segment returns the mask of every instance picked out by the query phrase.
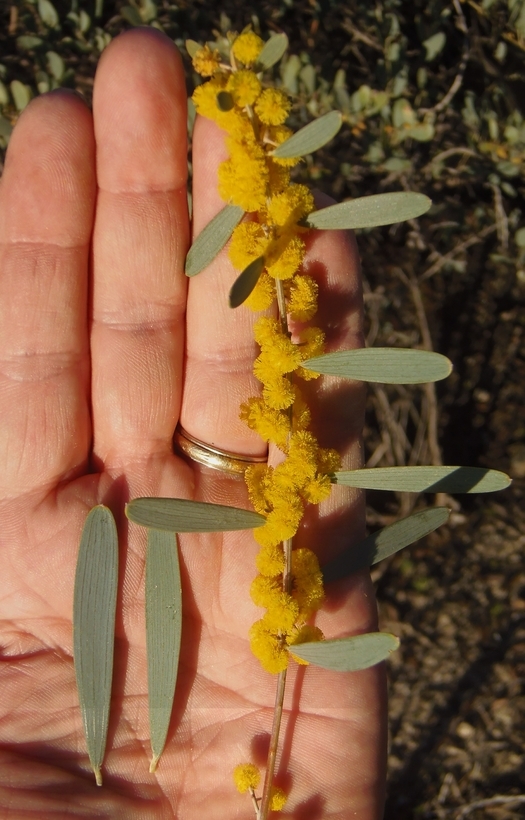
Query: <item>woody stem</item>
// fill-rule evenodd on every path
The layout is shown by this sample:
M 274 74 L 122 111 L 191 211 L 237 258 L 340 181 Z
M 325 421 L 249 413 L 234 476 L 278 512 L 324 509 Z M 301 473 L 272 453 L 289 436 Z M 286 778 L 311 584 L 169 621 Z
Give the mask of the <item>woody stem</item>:
M 277 682 L 272 729 L 268 754 L 263 792 L 259 808 L 258 820 L 267 820 L 270 804 L 278 747 L 283 708 L 287 670 L 285 669 L 279 673 Z M 290 593 L 292 585 L 292 576 L 291 572 L 293 539 L 285 539 L 282 544 L 285 560 L 285 566 L 283 574 L 283 591 Z M 276 292 L 280 323 L 283 331 L 288 335 L 287 312 L 283 281 L 276 279 Z M 293 405 L 289 409 L 290 417 L 293 417 Z
M 273 722 L 262 797 L 259 809 L 258 820 L 267 820 L 268 815 L 277 754 L 284 699 L 287 670 L 279 672 L 277 683 Z M 291 573 L 291 563 L 292 539 L 288 539 L 282 543 L 285 556 L 286 564 L 283 576 L 283 584 L 285 591 L 290 591 L 292 578 Z

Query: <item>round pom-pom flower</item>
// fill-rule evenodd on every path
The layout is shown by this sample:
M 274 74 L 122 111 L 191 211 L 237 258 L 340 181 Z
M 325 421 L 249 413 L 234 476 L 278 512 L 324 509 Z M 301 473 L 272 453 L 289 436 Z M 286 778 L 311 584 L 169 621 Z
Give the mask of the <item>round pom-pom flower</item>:
M 261 92 L 261 84 L 258 78 L 252 71 L 246 70 L 240 70 L 232 74 L 228 81 L 226 88 L 232 95 L 236 105 L 243 107 L 249 105 L 253 105 Z
M 264 45 L 263 40 L 251 30 L 238 36 L 233 43 L 231 51 L 237 60 L 247 66 L 252 65 L 257 59 Z
M 251 156 L 249 151 L 245 150 L 239 145 L 231 159 L 227 160 L 220 165 L 218 170 L 219 192 L 224 201 L 238 205 L 247 212 L 257 211 L 266 204 L 266 194 L 268 179 L 268 171 L 263 160 Z
M 233 777 L 236 788 L 240 793 L 244 793 L 250 789 L 255 789 L 259 785 L 260 779 L 260 771 L 254 764 L 249 763 L 236 766 L 233 773 Z
M 305 244 L 301 238 L 295 235 L 289 236 L 285 235 L 268 247 L 268 255 L 267 268 L 268 272 L 273 278 L 282 280 L 289 279 L 297 272 L 303 261 L 305 253 Z
M 288 296 L 288 309 L 291 317 L 296 320 L 303 321 L 307 321 L 313 317 L 317 311 L 317 305 L 318 283 L 311 277 L 305 274 L 303 275 L 294 276 L 289 285 Z
M 287 800 L 287 796 L 285 792 L 281 789 L 277 787 L 272 787 L 270 802 L 270 810 L 276 812 L 281 811 L 285 804 Z
M 206 44 L 195 53 L 192 59 L 193 66 L 198 74 L 204 77 L 212 76 L 220 67 L 220 56 L 217 50 L 212 51 L 208 45 Z
M 260 662 L 263 668 L 271 674 L 277 674 L 287 668 L 289 659 L 287 650 L 281 637 L 277 636 L 268 626 L 263 618 L 252 625 L 249 634 L 251 651 Z
M 267 273 L 263 271 L 253 291 L 244 303 L 249 308 L 255 312 L 259 312 L 265 310 L 270 307 L 276 298 L 276 293 L 275 282 Z
M 255 106 L 255 110 L 261 122 L 267 125 L 280 125 L 284 123 L 287 117 L 291 107 L 291 103 L 287 96 L 282 90 L 274 88 L 267 88 L 260 95 Z

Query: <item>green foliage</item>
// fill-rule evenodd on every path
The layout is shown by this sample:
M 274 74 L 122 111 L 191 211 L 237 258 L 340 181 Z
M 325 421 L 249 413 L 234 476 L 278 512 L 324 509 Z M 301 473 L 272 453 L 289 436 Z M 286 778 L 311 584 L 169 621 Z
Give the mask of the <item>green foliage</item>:
M 354 637 L 297 644 L 289 647 L 290 652 L 308 662 L 335 671 L 358 671 L 374 665 L 384 660 L 399 647 L 399 639 L 390 633 L 376 632 L 359 635 Z
M 149 771 L 154 771 L 164 748 L 171 716 L 177 679 L 182 627 L 182 593 L 176 536 L 170 533 L 149 529 L 145 576 L 146 622 L 146 633 L 148 668 L 148 704 L 151 746 L 153 755 Z
M 73 652 L 77 686 L 87 748 L 91 765 L 98 785 L 102 784 L 101 768 L 105 753 L 109 716 L 113 670 L 114 638 L 118 575 L 118 537 L 115 521 L 109 509 L 99 504 L 90 511 L 83 528 L 79 549 L 76 569 L 73 608 Z
M 452 21 L 449 2 L 417 3 L 414 20 L 407 3 L 386 0 L 375 7 L 352 1 L 339 13 L 354 46 L 329 72 L 303 48 L 285 57 L 286 37 L 276 34 L 261 53 L 260 66 L 273 69 L 280 83 L 295 97 L 291 121 L 298 133 L 274 151 L 277 156 L 309 155 L 334 137 L 347 143 L 348 160 L 342 166 L 344 204 L 313 213 L 308 220 L 312 227 L 334 227 L 322 219 L 361 218 L 356 222 L 339 222 L 335 227 L 365 229 L 419 217 L 427 211 L 429 200 L 422 192 L 415 203 L 398 190 L 377 201 L 389 211 L 363 218 L 352 185 L 365 179 L 434 194 L 460 182 L 492 196 L 497 220 L 506 221 L 505 203 L 516 203 L 508 222 L 512 244 L 508 254 L 493 254 L 494 260 L 516 267 L 517 279 L 525 284 L 525 231 L 522 208 L 525 191 L 525 114 L 506 92 L 511 77 L 525 78 L 515 59 L 525 51 L 525 1 L 486 0 L 461 6 L 485 34 L 478 42 L 497 67 L 496 78 L 482 78 L 483 89 L 468 87 L 465 70 L 469 34 L 465 17 Z M 19 30 L 11 32 L 13 48 L 26 64 L 22 72 L 13 60 L 0 65 L 0 147 L 6 146 L 14 123 L 33 96 L 67 85 L 77 87 L 76 62 L 90 67 L 120 28 L 149 25 L 169 33 L 179 45 L 192 30 L 191 15 L 180 21 L 176 4 L 134 0 L 118 8 L 119 24 L 101 0 L 86 4 L 28 0 L 21 6 Z M 154 766 L 164 747 L 174 694 L 180 639 L 181 596 L 175 532 L 202 532 L 256 528 L 265 520 L 251 511 L 178 499 L 135 499 L 126 507 L 129 519 L 150 529 L 146 583 L 151 734 Z M 117 534 L 109 511 L 97 506 L 89 516 L 80 549 L 75 596 L 75 664 L 90 760 L 99 781 L 105 745 L 111 683 L 117 567 Z M 304 363 L 323 372 L 376 382 L 429 382 L 449 375 L 449 360 L 430 351 L 370 348 L 348 354 L 332 354 Z M 501 473 L 477 468 L 407 467 L 336 472 L 333 482 L 351 486 L 415 492 L 487 492 L 505 488 L 509 480 Z M 446 508 L 420 512 L 369 537 L 348 557 L 333 562 L 326 575 L 333 578 L 379 561 L 434 529 L 449 517 Z M 383 633 L 291 646 L 290 652 L 328 669 L 357 670 L 380 661 L 399 645 L 396 637 Z M 244 213 L 227 206 L 201 234 L 188 257 L 186 273 L 189 277 L 204 269 L 228 240 Z M 262 260 L 256 260 L 239 276 L 230 293 L 231 306 L 241 305 L 254 287 L 262 269 Z M 325 151 L 318 160 L 307 157 L 302 173 L 313 181 L 330 173 L 330 155 Z M 465 225 L 487 217 L 491 199 L 484 196 L 465 214 Z M 213 46 L 226 52 L 231 23 L 223 12 Z M 413 580 L 414 588 L 424 592 L 432 581 L 424 576 Z M 229 94 L 222 91 L 219 102 L 225 111 L 233 104 Z M 85 607 L 93 588 L 97 595 L 96 612 Z M 364 77 L 356 68 L 364 62 L 377 67 Z M 450 72 L 438 70 L 445 56 Z M 85 693 L 93 690 L 98 696 L 93 704 Z M 402 212 L 401 201 L 410 202 L 409 211 Z

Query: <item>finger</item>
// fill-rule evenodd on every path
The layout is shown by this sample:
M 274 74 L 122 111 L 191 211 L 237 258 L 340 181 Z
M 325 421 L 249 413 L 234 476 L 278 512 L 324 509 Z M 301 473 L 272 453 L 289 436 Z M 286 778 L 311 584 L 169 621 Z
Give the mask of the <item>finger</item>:
M 267 449 L 265 443 L 239 419 L 239 405 L 251 396 L 259 394 L 260 386 L 252 373 L 253 362 L 258 353 L 253 336 L 254 313 L 242 306 L 232 311 L 228 304 L 228 293 L 238 273 L 229 260 L 225 248 L 208 268 L 190 280 L 187 311 L 187 335 L 185 388 L 180 423 L 193 436 L 216 447 L 237 453 L 251 455 L 263 455 Z M 193 233 L 195 238 L 205 226 L 225 205 L 217 190 L 217 173 L 220 162 L 227 158 L 223 132 L 211 121 L 197 117 L 193 140 Z
M 180 56 L 169 39 L 155 30 L 133 30 L 116 39 L 103 54 L 96 74 L 93 100 L 99 189 L 93 246 L 94 278 L 92 335 L 94 451 L 108 469 L 170 451 L 181 399 L 186 284 L 183 269 L 189 234 L 186 192 L 187 159 L 186 138 L 186 91 Z
M 322 328 L 326 336 L 326 352 L 358 348 L 364 346 L 361 274 L 358 251 L 354 235 L 345 231 L 311 231 L 304 271 L 319 283 L 319 309 L 311 323 Z M 333 377 L 321 377 L 299 385 L 312 413 L 312 429 L 322 447 L 336 449 L 341 456 L 343 469 L 357 469 L 363 466 L 362 436 L 366 395 L 364 383 Z M 365 513 L 363 491 L 334 485 L 329 498 L 318 507 L 307 506 L 303 527 L 298 538 L 300 545 L 315 549 L 323 563 L 364 537 Z M 317 207 L 333 204 L 328 197 L 319 197 Z
M 2 468 L 0 483 L 2 495 L 20 494 L 55 483 L 80 468 L 87 458 L 91 433 L 88 405 L 89 369 L 87 326 L 87 287 L 88 251 L 92 225 L 95 192 L 94 145 L 91 115 L 85 105 L 73 94 L 60 91 L 34 100 L 22 115 L 11 137 L 0 193 L 0 457 Z

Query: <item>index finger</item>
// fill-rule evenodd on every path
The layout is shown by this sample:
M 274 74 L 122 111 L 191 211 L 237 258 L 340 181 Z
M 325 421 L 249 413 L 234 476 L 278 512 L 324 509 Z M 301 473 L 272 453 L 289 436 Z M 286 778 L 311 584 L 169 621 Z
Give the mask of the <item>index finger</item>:
M 252 373 L 253 362 L 258 352 L 253 335 L 254 314 L 245 307 L 233 310 L 228 307 L 228 291 L 238 275 L 229 259 L 226 247 L 206 269 L 190 280 L 188 288 L 186 362 L 185 385 L 181 415 L 181 426 L 195 438 L 219 448 L 241 454 L 259 456 L 266 452 L 266 444 L 239 419 L 239 404 L 258 392 L 258 383 Z M 223 132 L 211 121 L 197 117 L 193 141 L 193 238 L 197 236 L 206 225 L 226 204 L 219 196 L 217 188 L 217 175 L 219 164 L 227 158 Z
M 239 405 L 260 392 L 260 384 L 253 375 L 253 363 L 260 350 L 253 337 L 253 326 L 258 316 L 244 305 L 234 310 L 228 307 L 228 296 L 231 286 L 239 274 L 230 261 L 227 246 L 208 267 L 190 280 L 188 295 L 185 387 L 181 412 L 181 424 L 185 430 L 197 439 L 222 449 L 241 454 L 257 456 L 266 453 L 266 445 L 239 417 Z M 362 346 L 362 327 L 359 265 L 355 242 L 344 232 L 313 232 L 307 238 L 308 253 L 302 268 L 316 278 L 321 288 L 319 313 L 312 322 L 322 321 L 328 328 L 328 345 L 332 348 Z M 193 230 L 194 238 L 226 204 L 217 192 L 218 167 L 228 156 L 225 146 L 224 133 L 211 121 L 198 116 L 193 140 Z

